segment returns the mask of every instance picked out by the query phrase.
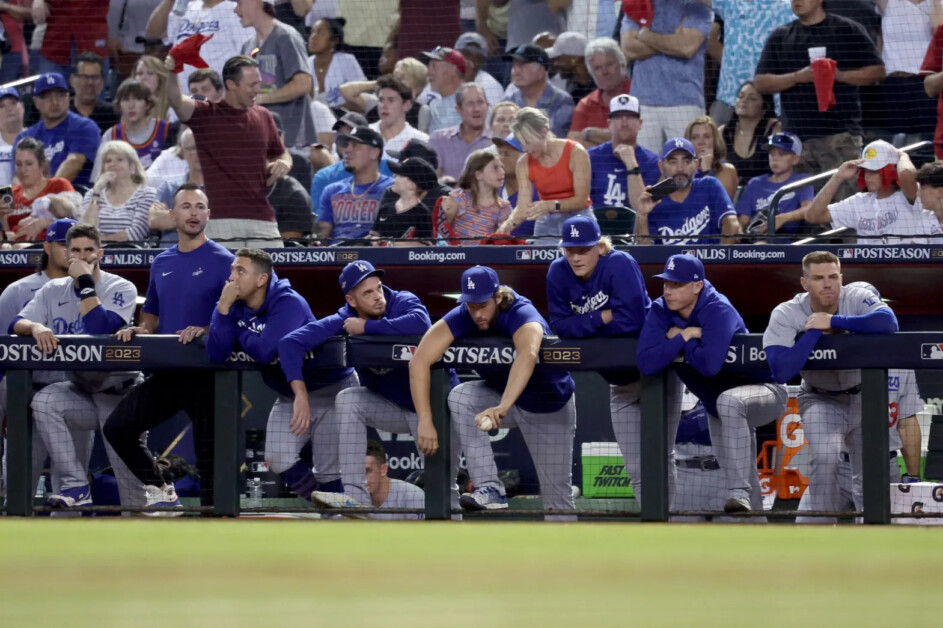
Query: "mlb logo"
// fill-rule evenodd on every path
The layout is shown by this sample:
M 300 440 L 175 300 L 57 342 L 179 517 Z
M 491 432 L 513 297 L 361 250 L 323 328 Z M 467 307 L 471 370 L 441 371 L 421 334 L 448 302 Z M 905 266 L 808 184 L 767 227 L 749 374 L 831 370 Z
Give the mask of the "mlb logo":
M 532 260 L 532 251 L 528 249 L 522 250 L 516 250 L 516 260 Z
M 113 255 L 109 254 L 105 254 L 101 260 L 102 264 L 107 265 L 113 264 L 114 263 L 114 259 Z
M 406 345 L 394 345 L 392 349 L 392 359 L 399 361 L 410 361 L 415 353 L 416 349 L 416 346 Z
M 687 255 L 694 256 L 692 257 L 697 257 L 697 251 L 693 249 L 682 250 L 682 254 Z
M 847 259 L 854 258 L 855 254 L 854 249 L 846 248 L 844 249 L 839 249 L 838 253 L 838 257 L 843 259 Z
M 921 345 L 921 358 L 925 360 L 943 360 L 943 344 L 929 343 L 925 343 Z

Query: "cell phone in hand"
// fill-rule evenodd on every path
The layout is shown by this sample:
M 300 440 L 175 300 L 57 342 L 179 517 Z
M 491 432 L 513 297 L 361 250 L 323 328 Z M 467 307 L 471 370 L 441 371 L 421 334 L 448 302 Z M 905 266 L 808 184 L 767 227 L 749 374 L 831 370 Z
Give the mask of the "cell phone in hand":
M 679 189 L 679 187 L 673 178 L 665 178 L 649 188 L 649 193 L 651 194 L 653 201 L 657 202 Z

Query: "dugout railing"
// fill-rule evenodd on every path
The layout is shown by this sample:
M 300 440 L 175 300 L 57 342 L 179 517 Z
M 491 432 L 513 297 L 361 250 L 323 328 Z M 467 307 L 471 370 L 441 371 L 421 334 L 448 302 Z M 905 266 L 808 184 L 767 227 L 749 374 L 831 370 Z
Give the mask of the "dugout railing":
M 201 508 L 221 517 L 239 515 L 239 449 L 241 372 L 258 368 L 246 355 L 236 352 L 226 364 L 211 363 L 201 345 L 182 345 L 175 336 L 143 336 L 124 344 L 109 336 L 64 336 L 56 353 L 43 356 L 32 339 L 5 335 L 0 338 L 0 366 L 8 379 L 8 489 L 6 514 L 25 517 L 33 513 L 33 487 L 31 483 L 31 424 L 28 407 L 33 392 L 31 370 L 150 371 L 179 368 L 215 370 L 215 405 L 215 495 L 213 508 Z M 886 524 L 891 520 L 887 458 L 889 446 L 887 420 L 888 397 L 887 378 L 888 368 L 937 370 L 943 367 L 943 360 L 928 359 L 927 347 L 943 347 L 943 331 L 870 336 L 844 335 L 821 338 L 816 357 L 806 365 L 810 369 L 862 368 L 863 513 L 859 513 L 865 523 Z M 642 421 L 641 434 L 643 475 L 647 494 L 639 515 L 644 522 L 669 520 L 667 433 L 667 380 L 666 376 L 642 377 L 641 395 Z M 447 408 L 448 381 L 445 368 L 475 368 L 479 352 L 452 351 L 433 373 L 432 397 L 435 424 L 440 440 L 440 452 L 425 458 L 425 517 L 433 521 L 450 518 L 449 420 Z M 633 338 L 568 340 L 547 336 L 541 350 L 540 361 L 556 369 L 591 371 L 635 366 L 636 342 Z M 336 337 L 306 357 L 320 367 L 356 366 L 375 368 L 405 367 L 401 352 L 393 351 L 396 345 L 416 346 L 418 338 L 377 337 L 365 338 Z M 735 335 L 724 370 L 742 373 L 764 368 L 761 334 Z M 501 348 L 511 345 L 506 341 L 489 339 L 462 343 L 456 346 Z

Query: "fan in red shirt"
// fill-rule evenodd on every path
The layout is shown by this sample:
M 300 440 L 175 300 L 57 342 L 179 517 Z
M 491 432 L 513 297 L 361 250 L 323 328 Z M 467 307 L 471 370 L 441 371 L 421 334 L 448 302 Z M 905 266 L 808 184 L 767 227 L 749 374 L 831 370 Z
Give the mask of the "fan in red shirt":
M 277 224 L 274 210 L 268 200 L 268 186 L 289 173 L 293 162 L 280 137 L 271 113 L 254 102 L 261 91 L 261 76 L 258 63 L 249 56 L 239 55 L 229 58 L 223 68 L 223 79 L 226 87 L 225 98 L 217 103 L 195 100 L 182 94 L 177 81 L 168 81 L 168 100 L 180 119 L 192 129 L 204 177 L 206 193 L 213 213 L 207 227 L 206 235 L 228 247 L 270 248 L 283 246 Z M 172 72 L 182 71 L 172 55 L 165 58 L 165 67 Z
M 57 218 L 73 217 L 74 202 L 61 198 L 40 204 L 36 203 L 37 199 L 63 192 L 74 192 L 73 186 L 67 179 L 55 177 L 47 178 L 48 167 L 42 142 L 32 138 L 23 138 L 15 149 L 14 160 L 16 177 L 21 182 L 12 188 L 12 203 L 3 203 L 4 199 L 0 199 L 0 215 L 2 219 L 5 239 L 23 242 L 40 241 L 45 238 L 46 228 Z
M 585 56 L 587 66 L 598 88 L 580 100 L 575 107 L 568 138 L 580 142 L 588 148 L 607 142 L 612 138 L 609 128 L 609 104 L 614 96 L 629 93 L 631 83 L 626 70 L 627 62 L 619 44 L 610 38 L 597 38 L 588 43 Z
M 943 24 L 939 24 L 934 32 L 919 73 L 925 75 L 924 84 L 926 93 L 930 96 L 939 96 L 937 108 L 937 123 L 933 143 L 937 159 L 943 159 Z

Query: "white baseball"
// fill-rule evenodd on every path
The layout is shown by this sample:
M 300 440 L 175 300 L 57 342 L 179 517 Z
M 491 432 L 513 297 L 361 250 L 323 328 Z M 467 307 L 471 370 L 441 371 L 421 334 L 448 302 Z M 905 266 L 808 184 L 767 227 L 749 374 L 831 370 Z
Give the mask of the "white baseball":
M 490 416 L 487 416 L 480 421 L 479 427 L 482 431 L 487 432 L 495 428 L 494 422 Z

